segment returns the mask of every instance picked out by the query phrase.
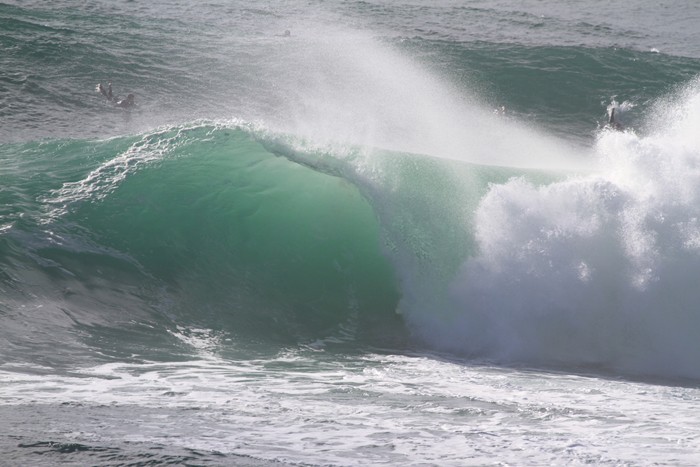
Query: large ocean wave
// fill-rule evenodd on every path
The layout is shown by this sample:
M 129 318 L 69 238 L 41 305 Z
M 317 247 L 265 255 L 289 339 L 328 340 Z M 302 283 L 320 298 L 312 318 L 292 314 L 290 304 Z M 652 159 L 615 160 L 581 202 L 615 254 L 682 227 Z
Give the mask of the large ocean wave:
M 697 81 L 661 100 L 651 98 L 697 72 L 696 60 L 643 50 L 554 45 L 546 40 L 522 43 L 460 41 L 429 34 L 378 34 L 337 23 L 329 12 L 318 25 L 297 17 L 289 25 L 277 17 L 272 30 L 261 32 L 255 21 L 230 36 L 211 29 L 202 41 L 185 33 L 192 24 L 167 19 L 158 31 L 148 29 L 148 14 L 125 33 L 113 21 L 96 42 L 71 41 L 71 36 L 88 37 L 105 18 L 85 11 L 44 24 L 45 12 L 5 6 L 1 41 L 14 49 L 2 62 L 15 71 L 4 82 L 0 99 L 21 102 L 25 113 L 5 107 L 7 143 L 0 145 L 3 185 L 0 189 L 1 337 L 10 360 L 75 361 L 76 356 L 134 358 L 174 358 L 182 329 L 199 328 L 230 334 L 235 341 L 323 345 L 329 341 L 405 347 L 417 345 L 507 363 L 589 368 L 626 373 L 700 378 L 696 330 L 697 216 Z M 139 105 L 129 114 L 112 108 L 91 90 L 117 63 L 125 64 L 113 78 L 122 89 L 136 90 Z M 635 102 L 634 131 L 614 132 L 599 128 L 605 106 L 617 91 Z M 80 83 L 34 75 L 41 66 L 54 76 L 81 76 Z M 140 48 L 150 35 L 157 36 L 150 53 Z M 60 46 L 64 60 L 46 61 Z M 204 67 L 211 67 L 206 86 L 201 78 Z
M 137 136 L 100 141 L 33 143 L 4 147 L 8 152 L 25 154 L 17 173 L 28 173 L 28 166 L 38 173 L 33 181 L 17 177 L 4 191 L 10 209 L 2 216 L 3 311 L 9 324 L 3 333 L 16 358 L 32 353 L 32 344 L 90 347 L 98 340 L 113 340 L 100 353 L 139 354 L 125 341 L 131 331 L 140 346 L 139 336 L 152 333 L 151 346 L 165 345 L 176 326 L 197 326 L 229 333 L 239 338 L 282 343 L 313 342 L 320 338 L 345 336 L 351 340 L 374 336 L 382 329 L 382 341 L 397 328 L 395 310 L 398 294 L 393 274 L 380 246 L 380 229 L 373 210 L 354 185 L 339 176 L 331 166 L 322 170 L 290 161 L 269 151 L 250 130 L 234 124 L 194 123 Z M 268 147 L 287 148 L 269 138 Z M 28 333 L 14 328 L 28 325 Z
M 212 329 L 252 341 L 322 345 L 325 339 L 403 346 L 408 334 L 432 348 L 507 363 L 576 367 L 633 374 L 699 378 L 700 370 L 694 357 L 698 353 L 695 275 L 700 268 L 698 216 L 698 88 L 696 83 L 657 104 L 641 132 L 601 130 L 593 153 L 599 168 L 581 174 L 479 165 L 461 161 L 352 145 L 321 145 L 242 122 L 196 122 L 136 136 L 106 140 L 33 143 L 4 146 L 5 151 L 25 154 L 15 173 L 37 172 L 35 180 L 12 176 L 2 195 L 8 200 L 2 220 L 4 338 L 17 358 L 34 348 L 46 360 L 45 345 L 74 343 L 68 355 L 99 349 L 102 355 L 149 352 L 159 338 L 165 347 L 182 325 Z M 537 146 L 538 133 L 523 133 Z

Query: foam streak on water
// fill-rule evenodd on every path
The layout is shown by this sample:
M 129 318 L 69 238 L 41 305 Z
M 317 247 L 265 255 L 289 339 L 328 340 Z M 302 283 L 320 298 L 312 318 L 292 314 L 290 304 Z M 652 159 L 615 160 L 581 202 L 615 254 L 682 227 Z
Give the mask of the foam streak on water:
M 398 464 L 482 465 L 497 461 L 505 464 L 534 465 L 568 462 L 619 465 L 639 461 L 639 443 L 646 445 L 645 462 L 692 465 L 700 445 L 698 437 L 700 409 L 699 390 L 577 376 L 481 366 L 471 367 L 423 356 L 391 356 L 375 354 L 327 357 L 317 352 L 288 351 L 273 359 L 229 362 L 210 354 L 203 359 L 173 364 L 110 364 L 76 370 L 70 377 L 46 374 L 33 376 L 18 368 L 3 367 L 0 410 L 10 419 L 28 413 L 42 417 L 52 427 L 51 441 L 136 450 L 139 446 L 166 445 L 231 456 L 249 456 L 253 459 L 319 465 L 363 465 L 376 462 Z M 12 434 L 27 441 L 41 435 L 31 425 L 19 424 Z M 65 411 L 51 408 L 57 399 L 63 402 Z

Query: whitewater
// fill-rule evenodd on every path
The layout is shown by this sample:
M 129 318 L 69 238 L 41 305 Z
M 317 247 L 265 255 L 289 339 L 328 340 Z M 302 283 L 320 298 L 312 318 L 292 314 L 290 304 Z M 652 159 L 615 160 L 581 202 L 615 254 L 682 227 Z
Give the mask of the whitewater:
M 633 8 L 605 3 L 472 1 L 271 2 L 255 6 L 236 1 L 135 2 L 0 2 L 0 420 L 0 448 L 8 465 L 698 465 L 700 446 L 700 287 L 700 64 L 697 8 L 690 2 L 641 2 Z M 110 81 L 120 96 L 135 93 L 135 107 L 117 108 L 93 89 Z M 619 131 L 606 124 L 613 106 L 624 127 Z

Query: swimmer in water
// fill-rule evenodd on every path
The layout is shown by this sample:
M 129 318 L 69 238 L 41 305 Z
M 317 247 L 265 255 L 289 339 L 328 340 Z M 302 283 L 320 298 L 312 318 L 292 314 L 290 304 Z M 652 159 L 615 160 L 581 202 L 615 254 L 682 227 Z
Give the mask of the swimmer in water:
M 106 88 L 101 84 L 103 83 L 98 83 L 96 90 L 102 94 L 107 100 L 111 102 L 115 105 L 122 108 L 129 108 L 135 106 L 134 98 L 135 98 L 134 94 L 128 94 L 126 98 L 122 99 L 119 99 L 113 95 L 112 86 L 111 81 Z
M 616 108 L 617 107 L 612 107 L 608 123 L 609 127 L 615 130 L 621 131 L 625 128 L 623 126 L 617 118 L 615 114 Z
M 112 88 L 112 83 L 110 82 L 108 83 L 108 87 L 106 90 L 105 87 L 101 84 L 103 83 L 98 83 L 97 88 L 96 90 L 99 92 L 110 101 L 114 100 L 113 99 Z
M 134 106 L 134 94 L 128 94 L 126 98 L 118 101 L 114 103 L 116 106 L 124 108 L 128 108 Z

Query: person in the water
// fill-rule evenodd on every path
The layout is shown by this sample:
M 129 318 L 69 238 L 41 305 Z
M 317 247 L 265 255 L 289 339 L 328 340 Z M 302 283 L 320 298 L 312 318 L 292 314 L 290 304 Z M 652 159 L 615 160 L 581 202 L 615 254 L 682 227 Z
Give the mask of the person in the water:
M 118 101 L 114 103 L 116 106 L 124 108 L 128 108 L 134 106 L 134 94 L 128 94 L 126 98 Z
M 103 83 L 98 83 L 97 87 L 97 91 L 99 92 L 110 101 L 114 100 L 113 99 L 112 88 L 112 83 L 110 82 L 108 83 L 108 87 L 106 90 L 105 87 L 101 84 Z
M 112 83 L 110 81 L 106 89 L 102 84 L 103 83 L 98 83 L 96 90 L 102 94 L 107 100 L 113 103 L 117 106 L 123 108 L 129 108 L 134 106 L 135 104 L 134 100 L 135 98 L 134 94 L 128 94 L 126 98 L 122 99 L 119 99 L 113 95 L 112 87 Z
M 612 107 L 610 114 L 608 123 L 609 127 L 615 130 L 621 131 L 625 128 L 624 127 L 620 122 L 616 116 L 615 111 L 616 113 L 616 107 Z

